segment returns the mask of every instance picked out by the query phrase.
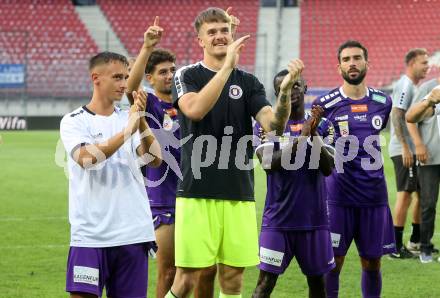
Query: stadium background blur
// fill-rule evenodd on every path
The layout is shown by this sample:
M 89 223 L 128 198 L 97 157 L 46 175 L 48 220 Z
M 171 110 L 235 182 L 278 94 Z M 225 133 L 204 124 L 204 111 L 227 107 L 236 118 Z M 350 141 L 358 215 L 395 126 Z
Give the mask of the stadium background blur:
M 308 104 L 317 96 L 340 84 L 341 80 L 337 72 L 337 46 L 347 39 L 356 39 L 365 44 L 369 51 L 370 68 L 367 77 L 368 85 L 390 93 L 393 84 L 404 72 L 404 55 L 409 48 L 422 47 L 429 49 L 432 68 L 426 80 L 440 75 L 436 67 L 440 62 L 440 0 L 303 0 L 234 0 L 130 0 L 126 1 L 110 0 L 0 0 L 0 245 L 0 297 L 63 297 L 65 266 L 68 244 L 67 197 L 67 180 L 62 167 L 65 157 L 59 143 L 58 127 L 62 115 L 88 102 L 91 95 L 91 84 L 87 69 L 88 59 L 99 51 L 110 50 L 134 57 L 142 44 L 143 34 L 156 15 L 160 16 L 160 25 L 166 30 L 159 46 L 176 52 L 178 66 L 194 63 L 202 58 L 202 52 L 197 43 L 192 23 L 198 12 L 210 6 L 233 7 L 233 13 L 241 20 L 237 35 L 252 34 L 240 59 L 241 67 L 255 74 L 265 85 L 269 99 L 273 100 L 272 77 L 293 57 L 300 57 L 306 65 L 304 75 L 309 86 L 307 99 Z M 422 265 L 415 260 L 392 261 L 384 258 L 383 297 L 440 297 L 440 263 Z M 281 279 L 272 297 L 306 297 L 307 285 L 295 264 Z M 360 294 L 358 260 L 353 250 L 341 277 L 341 297 L 356 297 Z M 256 173 L 256 197 L 260 222 L 265 193 L 265 175 L 259 168 Z M 395 182 L 391 164 L 384 147 L 385 165 L 390 198 L 390 206 L 394 206 Z M 257 269 L 251 269 L 246 273 L 244 297 L 248 297 L 256 283 Z M 152 260 L 149 295 L 153 296 L 155 268 Z M 434 237 L 436 245 L 440 245 L 437 233 Z

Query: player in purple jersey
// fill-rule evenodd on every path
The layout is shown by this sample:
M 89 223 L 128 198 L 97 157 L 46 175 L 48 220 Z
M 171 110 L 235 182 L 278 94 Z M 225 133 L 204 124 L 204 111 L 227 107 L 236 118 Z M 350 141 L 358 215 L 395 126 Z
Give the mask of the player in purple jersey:
M 253 295 L 254 298 L 269 297 L 275 286 L 278 276 L 285 271 L 294 255 L 307 279 L 309 290 L 309 297 L 326 297 L 325 291 L 324 274 L 328 272 L 335 267 L 329 229 L 324 176 L 328 176 L 332 172 L 333 158 L 320 138 L 314 137 L 316 144 L 320 146 L 318 154 L 313 157 L 312 148 L 307 142 L 307 137 L 317 135 L 326 138 L 327 143 L 332 143 L 334 131 L 332 124 L 321 116 L 323 109 L 319 106 L 312 107 L 311 115 L 306 115 L 304 109 L 304 97 L 307 87 L 301 77 L 292 85 L 291 103 L 292 110 L 283 137 L 289 140 L 286 145 L 281 138 L 278 142 L 266 141 L 256 149 L 256 153 L 267 173 L 267 192 L 260 236 L 260 273 L 257 285 Z M 282 154 L 290 155 L 290 159 L 296 161 L 301 152 L 305 153 L 302 165 L 295 170 L 285 169 L 282 165 Z M 282 81 L 288 72 L 284 70 L 277 74 L 274 79 L 274 87 L 277 96 Z M 257 123 L 255 130 L 257 134 L 260 127 Z M 315 158 L 316 164 L 312 165 Z
M 336 146 L 335 163 L 336 169 L 326 180 L 327 187 L 331 234 L 336 266 L 326 277 L 327 297 L 337 297 L 339 289 L 339 276 L 346 254 L 353 239 L 356 244 L 361 259 L 362 269 L 362 291 L 363 297 L 379 297 L 381 292 L 381 275 L 380 268 L 382 255 L 395 252 L 393 224 L 388 203 L 387 190 L 380 150 L 380 131 L 385 128 L 390 114 L 392 103 L 391 99 L 382 92 L 366 86 L 364 79 L 368 69 L 368 53 L 366 48 L 356 41 L 347 41 L 340 46 L 338 51 L 339 71 L 344 81 L 342 86 L 317 99 L 314 103 L 320 105 L 324 108 L 324 116 L 334 123 L 335 128 Z
M 160 41 L 160 37 L 156 40 L 152 39 L 151 32 L 161 32 L 158 16 L 153 24 L 144 35 L 144 44 L 133 66 L 128 82 L 128 92 L 139 89 L 144 73 L 146 79 L 153 88 L 154 94 L 148 93 L 146 112 L 147 123 L 153 129 L 162 148 L 165 161 L 159 168 L 143 167 L 142 172 L 145 178 L 147 192 L 150 203 L 158 248 L 157 255 L 157 278 L 156 297 L 164 297 L 171 287 L 175 274 L 176 269 L 174 263 L 174 229 L 176 193 L 179 169 L 178 165 L 180 161 L 180 149 L 174 143 L 179 141 L 180 137 L 177 120 L 177 111 L 172 104 L 171 89 L 172 79 L 176 68 L 175 64 L 176 56 L 171 52 L 164 49 L 152 49 Z M 216 267 L 203 271 L 201 279 L 203 287 L 196 287 L 195 297 L 212 297 Z M 131 95 L 127 96 L 131 102 Z

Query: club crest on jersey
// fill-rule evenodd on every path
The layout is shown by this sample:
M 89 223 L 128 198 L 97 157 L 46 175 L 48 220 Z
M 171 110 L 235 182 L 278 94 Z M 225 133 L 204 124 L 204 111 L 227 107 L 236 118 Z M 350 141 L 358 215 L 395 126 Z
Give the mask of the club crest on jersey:
M 375 115 L 372 119 L 372 125 L 375 129 L 379 129 L 378 130 L 382 128 L 383 122 L 382 117 L 378 115 Z
M 164 130 L 169 131 L 171 131 L 173 126 L 173 121 L 168 113 L 165 113 L 164 116 L 163 122 L 162 127 L 163 125 Z
M 349 125 L 348 121 L 342 121 L 338 122 L 338 123 L 340 134 L 343 137 L 345 137 L 349 135 Z
M 355 104 L 351 105 L 351 112 L 354 113 L 368 112 L 368 106 L 365 104 L 356 104 L 354 105 Z
M 236 85 L 231 85 L 229 89 L 229 97 L 233 99 L 238 99 L 242 97 L 243 91 L 240 86 Z

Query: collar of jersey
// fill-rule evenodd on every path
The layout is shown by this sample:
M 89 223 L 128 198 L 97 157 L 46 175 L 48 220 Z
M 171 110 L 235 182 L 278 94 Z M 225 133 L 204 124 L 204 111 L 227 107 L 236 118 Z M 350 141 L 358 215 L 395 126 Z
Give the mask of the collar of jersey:
M 205 65 L 203 61 L 200 61 L 200 64 L 205 68 L 213 72 L 217 73 L 218 71 L 212 69 Z
M 342 99 L 347 99 L 352 100 L 354 99 L 349 98 L 343 91 L 342 85 L 339 89 L 340 95 L 344 98 Z M 366 96 L 363 98 L 358 100 L 364 100 L 362 99 L 367 98 L 371 95 L 369 94 L 370 92 L 368 87 L 364 87 L 366 88 Z
M 83 108 L 82 109 L 88 113 L 94 116 L 97 116 L 108 117 L 112 115 L 107 116 L 99 115 L 98 115 L 86 107 L 86 105 L 85 105 L 81 107 Z M 114 107 L 114 111 L 115 113 L 119 113 L 119 112 L 121 109 L 117 107 Z

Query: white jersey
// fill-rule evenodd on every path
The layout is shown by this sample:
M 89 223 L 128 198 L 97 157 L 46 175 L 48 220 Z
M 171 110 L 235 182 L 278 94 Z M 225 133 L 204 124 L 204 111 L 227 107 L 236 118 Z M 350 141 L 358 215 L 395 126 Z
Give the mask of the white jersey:
M 111 247 L 151 241 L 155 240 L 151 211 L 137 157 L 136 150 L 140 143 L 139 133 L 135 134 L 128 140 L 109 158 L 93 167 L 87 169 L 83 168 L 73 160 L 71 155 L 74 150 L 83 144 L 93 144 L 102 143 L 120 132 L 126 127 L 128 119 L 128 112 L 116 108 L 113 114 L 109 116 L 96 115 L 84 106 L 64 116 L 61 122 L 60 130 L 61 138 L 68 155 L 69 185 L 69 219 L 71 226 L 71 246 L 82 247 Z
M 394 87 L 392 96 L 393 106 L 402 110 L 407 111 L 413 103 L 413 99 L 414 95 L 417 90 L 416 87 L 409 77 L 404 74 L 399 80 Z M 390 142 L 388 150 L 391 157 L 395 156 L 402 155 L 402 146 L 395 133 L 394 123 L 390 120 Z M 403 128 L 402 134 L 404 138 L 409 146 L 412 152 L 414 152 L 414 146 L 411 138 L 407 129 L 406 124 Z

